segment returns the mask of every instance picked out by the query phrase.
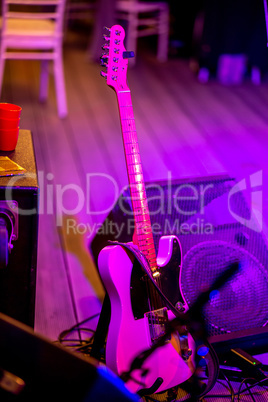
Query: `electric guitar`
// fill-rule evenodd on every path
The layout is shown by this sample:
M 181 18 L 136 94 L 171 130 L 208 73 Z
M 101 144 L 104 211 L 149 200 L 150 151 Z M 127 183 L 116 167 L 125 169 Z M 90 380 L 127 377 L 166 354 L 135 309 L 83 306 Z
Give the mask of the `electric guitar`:
M 127 74 L 128 58 L 133 55 L 124 48 L 125 30 L 119 25 L 114 25 L 104 37 L 106 42 L 103 48 L 108 51 L 102 56 L 102 64 L 108 69 L 100 74 L 107 79 L 107 84 L 115 90 L 117 97 L 131 198 L 135 224 L 133 243 L 135 250 L 144 257 L 148 265 L 147 275 L 130 250 L 122 245 L 110 245 L 102 249 L 98 257 L 98 264 L 99 272 L 111 302 L 111 315 L 106 346 L 106 366 L 119 375 L 128 371 L 133 361 L 140 353 L 151 348 L 165 332 L 167 322 L 174 318 L 174 314 L 165 304 L 157 289 L 160 289 L 174 305 L 187 309 L 187 305 L 179 286 L 180 278 L 181 248 L 179 241 L 176 236 L 163 236 L 160 240 L 157 258 L 155 249 L 142 169 L 130 91 L 127 85 Z M 165 344 L 157 349 L 143 362 L 142 367 L 134 368 L 127 383 L 132 391 L 137 392 L 147 388 L 151 393 L 164 391 L 182 383 L 191 377 L 195 370 L 194 356 L 195 352 L 195 345 L 192 336 L 184 331 L 182 334 L 175 332 Z

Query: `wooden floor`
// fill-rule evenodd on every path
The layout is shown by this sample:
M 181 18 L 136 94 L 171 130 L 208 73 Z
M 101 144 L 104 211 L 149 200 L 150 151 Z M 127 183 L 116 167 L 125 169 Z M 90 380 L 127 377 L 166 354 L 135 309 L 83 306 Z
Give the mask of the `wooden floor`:
M 66 119 L 59 119 L 57 113 L 53 79 L 50 83 L 49 101 L 45 104 L 38 103 L 38 88 L 39 66 L 36 61 L 11 61 L 6 64 L 3 89 L 1 101 L 14 103 L 22 106 L 21 128 L 32 131 L 39 174 L 40 196 L 40 209 L 35 330 L 53 340 L 57 339 L 60 332 L 100 311 L 104 292 L 89 250 L 94 231 L 107 215 L 127 181 L 116 96 L 100 75 L 100 65 L 90 61 L 87 49 L 90 42 L 89 31 L 69 32 L 64 43 L 64 65 L 69 114 Z M 157 63 L 154 44 L 141 40 L 136 57 L 136 65 L 128 70 L 128 82 L 131 90 L 145 181 L 165 179 L 170 176 L 174 179 L 189 178 L 226 173 L 238 180 L 248 179 L 251 174 L 263 171 L 263 230 L 266 237 L 268 218 L 268 161 L 268 82 L 264 80 L 260 86 L 255 86 L 247 79 L 239 86 L 223 86 L 213 79 L 206 84 L 199 83 L 190 68 L 188 60 L 174 58 L 163 64 Z M 96 317 L 92 322 L 92 328 L 98 323 Z

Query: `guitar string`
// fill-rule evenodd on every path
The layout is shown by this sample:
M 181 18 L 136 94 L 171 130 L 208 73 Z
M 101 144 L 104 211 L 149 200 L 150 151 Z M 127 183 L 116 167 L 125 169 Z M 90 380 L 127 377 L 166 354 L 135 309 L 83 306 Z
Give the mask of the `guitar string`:
M 126 92 L 118 92 L 118 101 L 120 112 L 125 155 L 127 166 L 127 170 L 130 188 L 131 199 L 134 216 L 135 226 L 137 222 L 141 225 L 142 235 L 145 230 L 145 245 L 143 245 L 139 228 L 137 228 L 136 232 L 138 240 L 138 247 L 141 252 L 147 251 L 144 254 L 148 261 L 152 273 L 159 271 L 156 262 L 156 255 L 154 242 L 152 233 L 152 229 L 144 181 L 140 155 L 132 103 L 131 98 L 130 90 Z M 148 298 L 148 303 L 151 311 L 163 307 L 163 302 L 154 286 L 150 285 L 150 279 L 146 279 L 146 283 Z M 154 278 L 159 288 L 161 289 L 161 282 L 159 276 Z M 153 246 L 148 250 L 148 242 Z M 147 234 L 147 228 L 149 228 L 149 232 Z M 136 180 L 138 176 L 139 181 Z M 141 216 L 141 222 L 139 219 Z

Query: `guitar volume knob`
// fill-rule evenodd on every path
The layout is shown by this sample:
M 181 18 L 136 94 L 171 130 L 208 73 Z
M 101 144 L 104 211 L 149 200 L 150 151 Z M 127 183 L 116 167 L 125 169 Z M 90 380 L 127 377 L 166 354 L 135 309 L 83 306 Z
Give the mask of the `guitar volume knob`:
M 180 312 L 184 312 L 185 310 L 185 308 L 182 302 L 177 302 L 175 306 L 178 311 Z
M 182 355 L 183 360 L 187 361 L 192 355 L 192 351 L 193 350 L 189 349 L 188 350 L 183 352 Z

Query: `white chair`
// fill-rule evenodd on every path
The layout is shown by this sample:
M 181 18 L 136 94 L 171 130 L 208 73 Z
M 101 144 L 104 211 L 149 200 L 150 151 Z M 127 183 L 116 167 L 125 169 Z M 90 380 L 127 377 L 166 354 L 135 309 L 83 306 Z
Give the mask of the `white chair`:
M 116 5 L 116 15 L 119 20 L 125 20 L 127 24 L 126 46 L 127 50 L 136 52 L 137 46 L 137 38 L 146 36 L 158 35 L 157 59 L 162 62 L 167 60 L 168 54 L 169 24 L 169 7 L 166 2 L 156 1 L 152 2 L 135 0 L 117 0 Z
M 64 76 L 62 52 L 63 32 L 63 20 L 64 16 L 65 0 L 2 0 L 2 24 L 0 54 L 0 92 L 1 94 L 5 63 L 6 59 L 41 60 L 40 89 L 39 97 L 41 101 L 46 100 L 48 95 L 49 61 L 53 61 L 53 68 L 58 111 L 59 118 L 67 116 L 67 107 Z

